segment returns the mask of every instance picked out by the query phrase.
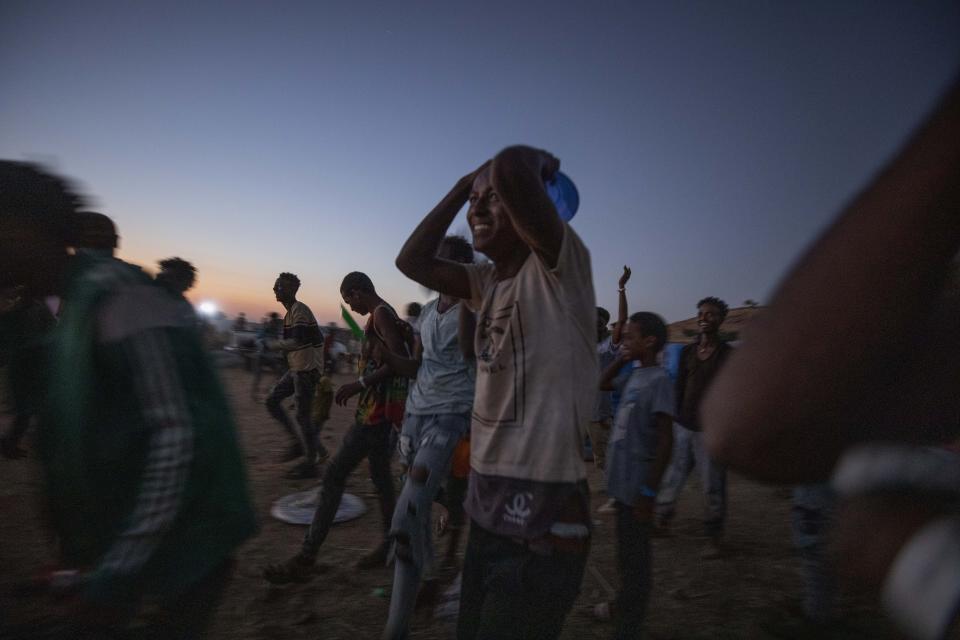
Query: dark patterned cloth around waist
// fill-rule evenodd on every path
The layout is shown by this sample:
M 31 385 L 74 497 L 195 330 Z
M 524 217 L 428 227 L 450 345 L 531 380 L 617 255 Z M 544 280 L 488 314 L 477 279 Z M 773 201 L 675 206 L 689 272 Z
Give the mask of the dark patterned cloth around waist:
M 562 539 L 566 542 L 584 541 L 589 538 L 592 522 L 589 515 L 589 488 L 585 480 L 574 483 L 545 483 L 522 479 L 482 475 L 471 469 L 468 492 L 464 507 L 473 520 L 487 531 L 507 537 L 526 541 L 531 544 L 558 544 L 556 539 Z

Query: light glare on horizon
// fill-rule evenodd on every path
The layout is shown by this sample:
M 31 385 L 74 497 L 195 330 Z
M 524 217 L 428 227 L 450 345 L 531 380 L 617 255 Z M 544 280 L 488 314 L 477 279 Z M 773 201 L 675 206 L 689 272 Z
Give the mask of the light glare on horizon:
M 197 307 L 200 314 L 210 317 L 212 317 L 216 315 L 218 311 L 218 307 L 215 302 L 209 301 L 203 301 Z

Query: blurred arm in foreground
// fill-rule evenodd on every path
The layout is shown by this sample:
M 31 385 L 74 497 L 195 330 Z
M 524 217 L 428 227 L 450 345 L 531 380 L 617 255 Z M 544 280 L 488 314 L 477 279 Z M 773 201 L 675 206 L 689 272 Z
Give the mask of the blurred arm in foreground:
M 960 335 L 957 331 L 957 296 L 943 296 L 949 267 L 960 246 L 960 85 L 954 86 L 936 111 L 895 158 L 802 257 L 775 294 L 771 306 L 751 327 L 748 338 L 713 384 L 703 404 L 707 445 L 719 460 L 759 478 L 772 481 L 799 482 L 824 480 L 845 448 L 862 440 L 885 439 L 935 443 L 957 437 L 960 402 Z
M 744 343 L 715 381 L 702 405 L 708 448 L 720 461 L 765 481 L 806 482 L 826 479 L 836 465 L 832 484 L 843 499 L 835 530 L 838 569 L 852 584 L 880 594 L 887 609 L 911 637 L 925 640 L 959 636 L 956 621 L 960 602 L 960 457 L 946 449 L 915 445 L 943 445 L 955 440 L 960 429 L 960 290 L 954 260 L 960 244 L 960 86 L 955 84 L 938 108 L 887 168 L 859 195 L 803 257 L 781 285 L 769 310 L 756 321 Z

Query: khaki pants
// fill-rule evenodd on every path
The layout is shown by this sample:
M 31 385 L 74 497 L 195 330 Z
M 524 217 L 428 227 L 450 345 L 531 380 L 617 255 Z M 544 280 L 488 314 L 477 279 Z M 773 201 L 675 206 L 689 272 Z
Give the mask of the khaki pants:
M 611 425 L 609 420 L 595 422 L 589 422 L 588 431 L 596 467 L 602 471 L 605 471 L 606 453 L 610 435 Z

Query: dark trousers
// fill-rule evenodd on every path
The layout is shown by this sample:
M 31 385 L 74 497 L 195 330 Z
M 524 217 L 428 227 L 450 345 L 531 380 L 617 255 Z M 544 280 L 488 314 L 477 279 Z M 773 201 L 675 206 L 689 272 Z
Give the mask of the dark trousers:
M 463 504 L 465 500 L 468 486 L 468 479 L 455 477 L 451 474 L 448 478 L 443 497 L 443 504 L 447 508 L 449 515 L 449 523 L 448 528 L 455 529 L 461 529 L 465 523 L 466 516 Z
M 271 390 L 265 402 L 268 411 L 285 429 L 294 440 L 301 439 L 307 462 L 312 463 L 317 460 L 317 430 L 312 420 L 311 414 L 312 404 L 320 374 L 319 368 L 307 371 L 287 371 Z M 299 426 L 299 436 L 281 402 L 292 395 L 295 397 L 297 422 Z
M 718 538 L 722 536 L 726 519 L 727 503 L 726 468 L 711 458 L 706 449 L 702 432 L 689 429 L 675 422 L 673 428 L 674 441 L 670 464 L 664 474 L 657 497 L 656 512 L 658 520 L 667 525 L 673 518 L 678 497 L 690 473 L 695 467 L 699 469 L 705 501 L 705 512 L 704 527 L 707 537 Z
M 559 637 L 565 618 L 577 598 L 586 565 L 587 551 L 571 552 L 554 551 L 548 555 L 535 554 L 526 544 L 488 532 L 472 521 L 464 560 L 457 640 L 551 640 Z
M 384 537 L 390 528 L 395 500 L 393 480 L 390 471 L 391 450 L 389 445 L 392 428 L 389 423 L 375 425 L 354 424 L 345 435 L 339 449 L 327 466 L 323 476 L 323 482 L 318 505 L 304 540 L 302 549 L 303 553 L 313 556 L 317 554 L 328 533 L 340 504 L 347 479 L 364 458 L 368 459 L 370 475 L 379 495 Z
M 651 523 L 638 521 L 631 507 L 617 501 L 616 525 L 618 562 L 621 580 L 621 587 L 614 609 L 617 620 L 617 628 L 614 637 L 618 640 L 637 639 L 642 637 L 644 621 L 651 589 L 651 575 L 652 571 L 650 538 Z

